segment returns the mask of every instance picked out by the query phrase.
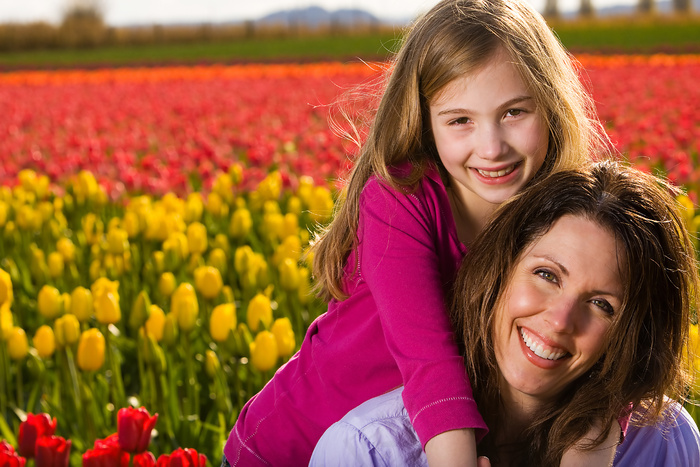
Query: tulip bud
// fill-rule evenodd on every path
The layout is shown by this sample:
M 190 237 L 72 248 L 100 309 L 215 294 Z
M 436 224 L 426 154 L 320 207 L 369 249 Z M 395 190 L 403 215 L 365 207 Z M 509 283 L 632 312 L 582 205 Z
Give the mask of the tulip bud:
M 9 209 L 9 207 L 7 203 L 1 200 L 0 201 L 0 228 L 4 226 L 7 221 Z
M 74 261 L 75 257 L 75 252 L 76 248 L 72 241 L 68 237 L 63 237 L 59 239 L 56 245 L 57 250 L 62 256 L 65 263 L 70 263 Z
M 206 209 L 212 216 L 217 217 L 221 217 L 224 213 L 227 208 L 219 194 L 215 192 L 210 192 L 207 197 Z
M 47 262 L 49 274 L 51 278 L 56 279 L 63 275 L 64 269 L 64 259 L 62 255 L 58 252 L 53 252 L 48 255 L 48 260 Z
M 145 408 L 135 409 L 130 407 L 119 409 L 117 416 L 117 431 L 119 444 L 122 450 L 131 453 L 140 453 L 146 451 L 151 439 L 151 434 L 155 426 L 158 416 L 157 414 L 151 416 Z
M 13 299 L 13 289 L 11 277 L 9 273 L 2 269 L 0 269 L 0 305 L 7 303 L 12 303 Z
M 282 185 L 282 177 L 278 171 L 274 171 L 267 175 L 267 177 L 260 182 L 256 190 L 262 200 L 274 200 L 278 199 L 281 193 Z
M 47 325 L 42 325 L 37 330 L 33 338 L 33 344 L 39 356 L 45 359 L 51 357 L 55 351 L 56 345 L 53 329 Z
M 293 352 L 296 346 L 295 337 L 290 320 L 287 317 L 276 319 L 271 328 L 272 333 L 276 339 L 279 356 L 283 358 L 290 356 Z
M 270 298 L 263 294 L 259 293 L 252 298 L 247 307 L 247 322 L 249 327 L 253 332 L 257 332 L 261 322 L 265 328 L 268 328 L 272 322 L 272 311 Z
M 284 215 L 281 230 L 281 237 L 284 238 L 291 236 L 297 237 L 299 233 L 299 224 L 297 215 L 292 213 L 288 213 Z
M 302 209 L 302 203 L 299 197 L 295 196 L 291 196 L 287 201 L 287 205 L 286 209 L 287 213 L 294 214 L 297 218 L 301 215 Z
M 233 239 L 241 240 L 246 238 L 252 227 L 252 217 L 247 208 L 239 208 L 233 212 L 229 226 L 229 233 Z
M 255 254 L 250 246 L 245 245 L 236 249 L 234 256 L 234 268 L 237 274 L 241 276 L 245 274 L 249 269 L 254 258 Z
M 227 271 L 228 265 L 228 261 L 227 256 L 223 249 L 219 248 L 214 248 L 209 254 L 207 264 L 212 267 L 216 268 L 220 273 L 220 275 L 225 275 Z
M 50 436 L 54 435 L 57 425 L 56 419 L 45 413 L 36 415 L 32 413 L 27 413 L 27 419 L 20 424 L 18 442 L 18 450 L 21 455 L 27 458 L 34 458 L 36 451 L 36 444 L 39 439 L 45 436 Z
M 223 342 L 227 340 L 229 335 L 236 327 L 236 309 L 234 303 L 227 303 L 216 306 L 213 310 L 210 319 L 210 332 L 212 339 L 218 342 Z
M 104 291 L 95 297 L 94 302 L 94 311 L 97 321 L 103 324 L 113 324 L 118 323 L 121 319 L 121 311 L 118 299 L 118 295 L 110 291 Z
M 178 332 L 178 320 L 177 316 L 173 311 L 165 315 L 165 321 L 163 329 L 163 335 L 162 342 L 167 346 L 171 347 L 177 344 Z
M 207 374 L 210 378 L 215 378 L 216 374 L 220 369 L 220 363 L 219 359 L 217 355 L 213 350 L 207 349 L 205 353 L 205 370 Z
M 277 341 L 272 333 L 268 331 L 262 331 L 256 335 L 254 342 L 250 344 L 251 363 L 258 371 L 265 372 L 272 369 L 277 364 L 278 354 Z
M 71 294 L 70 312 L 81 322 L 85 322 L 89 320 L 93 313 L 93 299 L 91 291 L 81 286 L 75 288 Z
M 143 326 L 150 316 L 151 306 L 151 302 L 146 291 L 142 290 L 137 297 L 132 308 L 129 318 L 129 326 L 133 331 Z
M 150 307 L 150 314 L 148 318 L 145 323 L 146 331 L 150 335 L 158 342 L 162 341 L 163 336 L 165 321 L 165 315 L 163 310 L 158 306 L 153 303 Z
M 40 290 L 37 299 L 38 312 L 48 320 L 54 319 L 62 313 L 63 309 L 61 294 L 54 286 L 44 285 Z
M 299 271 L 299 280 L 298 297 L 301 304 L 304 305 L 308 304 L 309 301 L 313 294 L 312 289 L 309 269 L 305 267 L 300 267 L 298 271 Z
M 207 231 L 205 226 L 198 222 L 190 224 L 187 228 L 187 236 L 189 249 L 191 253 L 200 254 L 200 255 L 206 251 L 208 242 L 207 237 Z
M 195 285 L 196 289 L 204 298 L 212 300 L 219 296 L 223 283 L 222 278 L 219 270 L 210 266 L 202 266 L 197 268 L 194 270 Z
M 116 227 L 108 230 L 106 237 L 107 245 L 107 251 L 114 255 L 121 255 L 129 249 L 128 234 L 124 229 Z
M 302 252 L 302 246 L 300 238 L 296 235 L 292 235 L 284 238 L 281 244 L 276 249 L 273 258 L 274 264 L 279 265 L 283 262 L 284 259 L 289 258 L 297 262 L 300 260 Z
M 158 282 L 158 290 L 161 295 L 167 298 L 171 296 L 175 290 L 177 285 L 177 282 L 174 275 L 170 272 L 165 272 L 160 275 Z
M 36 451 L 35 466 L 69 467 L 69 459 L 71 446 L 72 442 L 61 437 L 53 436 L 44 436 L 37 439 Z
M 65 314 L 57 319 L 54 323 L 54 332 L 57 343 L 61 347 L 69 346 L 77 342 L 80 336 L 80 324 L 77 317 L 72 314 Z
M 309 200 L 309 209 L 312 219 L 317 222 L 324 222 L 331 218 L 333 207 L 333 200 L 330 192 L 327 188 L 318 186 L 320 187 L 315 187 Z
M 171 310 L 177 318 L 180 329 L 185 332 L 189 332 L 194 328 L 199 312 L 198 302 L 195 291 L 191 284 L 187 283 L 181 283 L 172 295 L 171 302 Z
M 13 322 L 13 316 L 8 303 L 7 302 L 0 305 L 0 340 L 3 341 L 8 340 L 12 331 L 14 327 Z
M 28 352 L 28 340 L 25 331 L 19 327 L 14 327 L 11 331 L 8 338 L 8 346 L 9 354 L 12 359 L 17 361 L 25 358 Z
M 283 289 L 289 291 L 293 291 L 298 289 L 300 280 L 299 277 L 299 270 L 296 262 L 289 258 L 285 258 L 279 266 L 280 284 Z
M 80 337 L 77 354 L 77 362 L 80 369 L 84 371 L 96 371 L 100 369 L 104 363 L 105 357 L 105 338 L 99 330 L 94 327 L 83 332 Z
M 199 193 L 190 193 L 187 198 L 185 206 L 185 210 L 184 219 L 186 223 L 200 222 L 203 211 L 203 206 L 202 195 Z

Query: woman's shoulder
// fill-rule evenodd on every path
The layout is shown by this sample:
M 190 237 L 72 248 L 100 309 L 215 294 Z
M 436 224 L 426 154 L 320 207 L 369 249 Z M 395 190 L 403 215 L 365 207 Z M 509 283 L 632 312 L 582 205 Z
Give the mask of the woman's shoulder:
M 641 465 L 656 467 L 689 466 L 700 466 L 700 432 L 696 423 L 686 409 L 676 402 L 670 402 L 664 412 L 662 417 L 655 425 L 638 427 L 631 425 L 628 430 L 624 440 L 618 448 L 614 463 L 614 467 L 629 467 Z

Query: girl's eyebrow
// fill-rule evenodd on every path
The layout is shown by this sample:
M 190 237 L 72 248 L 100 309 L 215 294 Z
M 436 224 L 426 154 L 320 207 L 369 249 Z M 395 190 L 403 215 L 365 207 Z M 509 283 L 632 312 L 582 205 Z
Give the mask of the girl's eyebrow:
M 518 96 L 507 101 L 498 106 L 499 109 L 507 108 L 528 101 L 534 100 L 532 96 L 526 95 Z M 438 116 L 455 114 L 474 113 L 474 112 L 468 109 L 462 108 L 450 108 L 438 112 Z

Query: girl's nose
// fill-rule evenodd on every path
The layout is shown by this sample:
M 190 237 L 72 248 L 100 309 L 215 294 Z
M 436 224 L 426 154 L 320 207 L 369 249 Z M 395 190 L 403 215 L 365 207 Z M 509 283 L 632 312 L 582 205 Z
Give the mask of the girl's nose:
M 504 153 L 506 145 L 501 133 L 500 128 L 496 125 L 484 125 L 478 129 L 477 153 L 479 157 L 483 159 L 496 159 Z

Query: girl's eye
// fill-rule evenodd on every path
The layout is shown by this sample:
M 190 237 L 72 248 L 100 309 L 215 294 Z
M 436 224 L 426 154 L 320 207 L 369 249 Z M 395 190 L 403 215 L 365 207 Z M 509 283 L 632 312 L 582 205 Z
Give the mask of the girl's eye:
M 593 299 L 592 302 L 593 304 L 603 310 L 606 314 L 610 315 L 614 315 L 614 310 L 612 306 L 611 306 L 609 302 L 603 299 Z
M 523 112 L 523 110 L 519 109 L 509 109 L 506 113 L 507 115 L 512 117 L 516 117 L 522 114 Z
M 535 271 L 535 275 L 536 274 L 545 280 L 549 281 L 550 282 L 557 282 L 557 278 L 555 274 L 550 271 L 542 269 Z
M 449 122 L 450 125 L 462 125 L 466 124 L 470 122 L 470 119 L 467 117 L 461 117 L 459 118 L 458 118 Z

